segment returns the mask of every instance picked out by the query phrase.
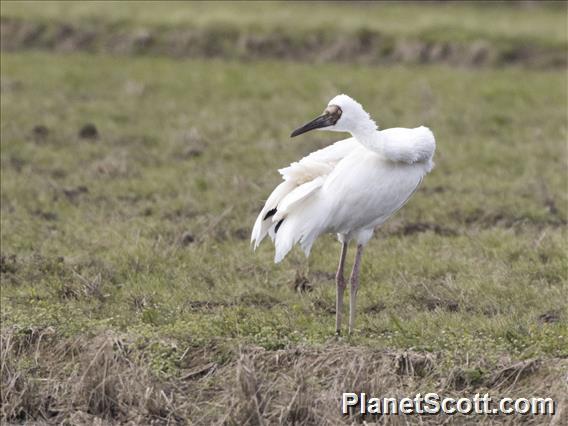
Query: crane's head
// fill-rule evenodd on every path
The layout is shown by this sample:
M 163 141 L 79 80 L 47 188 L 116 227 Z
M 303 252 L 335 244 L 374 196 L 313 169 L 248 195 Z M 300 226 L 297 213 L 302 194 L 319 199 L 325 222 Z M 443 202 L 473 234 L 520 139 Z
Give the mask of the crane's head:
M 331 99 L 327 106 L 322 114 L 306 124 L 292 132 L 291 137 L 294 137 L 312 130 L 326 130 L 344 132 L 352 132 L 362 125 L 370 122 L 374 124 L 368 114 L 359 103 L 350 97 L 344 94 L 340 94 Z

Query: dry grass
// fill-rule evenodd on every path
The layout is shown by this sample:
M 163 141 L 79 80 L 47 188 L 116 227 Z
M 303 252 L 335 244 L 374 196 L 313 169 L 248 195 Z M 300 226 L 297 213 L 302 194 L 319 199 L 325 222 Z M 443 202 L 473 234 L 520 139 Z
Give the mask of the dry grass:
M 223 362 L 218 361 L 220 347 L 187 348 L 181 358 L 188 358 L 187 368 L 174 377 L 161 377 L 152 373 L 140 344 L 110 332 L 88 337 L 62 339 L 53 329 L 35 330 L 18 330 L 11 328 L 2 330 L 1 342 L 2 418 L 10 422 L 41 420 L 53 424 L 201 424 L 254 425 L 292 424 L 329 425 L 374 420 L 387 424 L 461 424 L 466 420 L 461 417 L 361 418 L 357 416 L 340 416 L 340 399 L 343 391 L 364 392 L 370 395 L 400 397 L 436 390 L 440 395 L 456 397 L 488 392 L 492 397 L 530 395 L 555 398 L 562 409 L 566 402 L 566 384 L 556 379 L 568 366 L 567 359 L 543 360 L 533 359 L 517 363 L 505 358 L 499 360 L 497 369 L 485 375 L 477 374 L 488 369 L 489 365 L 465 363 L 448 369 L 440 359 L 429 353 L 409 351 L 389 351 L 350 346 L 334 340 L 320 347 L 304 346 L 274 351 L 252 346 L 243 346 L 233 350 Z M 489 417 L 476 419 L 482 423 L 493 424 L 506 418 Z M 524 417 L 526 424 L 542 424 L 543 417 Z M 564 412 L 555 417 L 561 424 Z
M 89 338 L 78 338 L 55 341 L 53 329 L 19 331 L 10 329 L 3 330 L 1 355 L 2 367 L 2 418 L 11 421 L 23 421 L 31 419 L 42 419 L 50 423 L 89 424 L 97 420 L 141 423 L 148 419 L 155 419 L 165 423 L 175 423 L 178 419 L 177 412 L 188 404 L 176 404 L 170 389 L 151 376 L 147 368 L 143 368 L 139 355 L 133 356 L 127 343 L 120 337 L 110 332 Z
M 400 64 L 422 64 L 443 63 L 448 65 L 473 67 L 515 65 L 543 68 L 562 68 L 566 66 L 566 43 L 546 43 L 528 38 L 494 38 L 482 33 L 468 33 L 457 29 L 435 28 L 426 33 L 413 35 L 409 38 L 391 35 L 363 27 L 350 33 L 336 33 L 326 28 L 314 29 L 300 33 L 277 30 L 270 32 L 227 26 L 212 26 L 199 29 L 182 26 L 167 28 L 161 26 L 154 28 L 125 28 L 109 22 L 36 22 L 11 18 L 8 14 L 0 22 L 2 33 L 2 50 L 15 51 L 29 49 L 62 52 L 77 52 L 102 53 L 117 55 L 161 55 L 177 58 L 214 58 L 247 60 L 272 59 L 282 59 L 312 63 L 353 63 L 371 65 Z M 135 93 L 140 92 L 141 87 L 129 87 Z

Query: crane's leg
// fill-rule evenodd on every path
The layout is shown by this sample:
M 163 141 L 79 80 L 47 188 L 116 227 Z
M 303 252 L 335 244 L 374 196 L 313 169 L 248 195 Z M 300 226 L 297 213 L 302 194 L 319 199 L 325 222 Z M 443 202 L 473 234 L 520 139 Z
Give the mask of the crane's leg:
M 340 336 L 341 332 L 341 325 L 343 306 L 344 292 L 346 285 L 344 275 L 344 265 L 348 247 L 348 243 L 343 241 L 338 268 L 336 275 L 336 335 Z
M 359 286 L 359 275 L 363 250 L 363 245 L 359 244 L 357 248 L 355 259 L 350 279 L 350 305 L 349 328 L 349 334 L 352 334 L 355 325 L 356 307 L 356 301 L 357 293 Z

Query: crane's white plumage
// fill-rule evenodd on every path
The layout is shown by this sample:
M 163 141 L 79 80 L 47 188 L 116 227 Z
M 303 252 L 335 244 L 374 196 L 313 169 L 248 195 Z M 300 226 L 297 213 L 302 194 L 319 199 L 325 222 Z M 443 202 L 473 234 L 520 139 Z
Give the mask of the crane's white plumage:
M 267 235 L 271 236 L 275 244 L 275 262 L 280 262 L 296 243 L 300 244 L 307 256 L 317 236 L 326 232 L 336 233 L 343 244 L 355 239 L 359 246 L 364 246 L 373 235 L 374 230 L 404 205 L 433 166 L 432 160 L 435 149 L 435 138 L 427 127 L 409 128 L 395 128 L 379 131 L 375 123 L 358 103 L 347 95 L 338 95 L 330 101 L 324 114 L 293 133 L 293 136 L 315 128 L 352 133 L 352 137 L 335 143 L 323 149 L 314 152 L 287 167 L 279 170 L 284 181 L 272 192 L 254 224 L 251 239 L 255 249 Z
M 348 104 L 356 104 L 364 114 L 359 114 L 372 132 L 364 132 L 361 141 L 354 137 L 340 141 L 315 152 L 279 171 L 284 181 L 273 191 L 255 222 L 251 240 L 256 248 L 269 232 L 276 244 L 275 262 L 281 261 L 295 243 L 299 242 L 307 255 L 315 239 L 323 232 L 334 232 L 349 240 L 353 238 L 364 244 L 372 235 L 373 229 L 383 223 L 405 203 L 415 190 L 425 174 L 431 170 L 435 143 L 432 132 L 426 126 L 413 129 L 397 128 L 377 131 L 375 124 L 357 103 L 345 95 L 341 95 L 331 100 L 329 105 L 338 105 L 343 111 L 340 121 L 347 118 Z M 359 124 L 352 119 L 338 129 L 325 128 L 331 130 L 342 130 L 357 129 Z M 277 212 L 264 220 L 266 214 L 274 208 Z M 274 229 L 281 219 L 284 219 L 275 235 Z

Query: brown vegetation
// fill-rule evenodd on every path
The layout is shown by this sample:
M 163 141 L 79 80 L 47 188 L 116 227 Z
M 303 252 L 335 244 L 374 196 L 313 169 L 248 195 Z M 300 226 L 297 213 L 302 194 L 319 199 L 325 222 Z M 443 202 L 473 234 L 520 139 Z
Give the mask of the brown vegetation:
M 1 48 L 6 51 L 14 51 L 24 49 L 39 49 L 63 52 L 79 51 L 129 55 L 149 54 L 162 55 L 178 58 L 201 57 L 214 57 L 250 60 L 255 59 L 285 59 L 309 62 L 353 62 L 367 64 L 384 64 L 395 63 L 416 64 L 439 63 L 466 66 L 497 66 L 515 64 L 544 68 L 566 67 L 567 63 L 565 48 L 561 46 L 541 46 L 534 43 L 486 40 L 482 38 L 469 41 L 452 41 L 448 39 L 411 39 L 396 37 L 365 29 L 349 34 L 343 33 L 335 35 L 323 30 L 313 30 L 305 34 L 294 36 L 282 32 L 258 33 L 227 27 L 213 27 L 201 29 L 183 28 L 152 29 L 144 28 L 121 28 L 101 22 L 82 25 L 61 22 L 49 23 L 30 22 L 3 16 L 0 22 L 1 32 Z
M 562 384 L 556 378 L 567 365 L 565 360 L 547 360 L 531 359 L 519 363 L 503 358 L 494 372 L 485 365 L 470 365 L 467 360 L 448 370 L 434 354 L 409 351 L 389 351 L 345 345 L 339 342 L 330 342 L 320 347 L 301 347 L 272 351 L 253 346 L 227 350 L 222 345 L 205 348 L 188 347 L 178 359 L 186 367 L 175 377 L 159 377 L 152 372 L 143 344 L 110 332 L 79 338 L 61 338 L 53 328 L 22 330 L 2 329 L 1 354 L 2 418 L 11 422 L 42 419 L 53 424 L 214 424 L 331 424 L 359 422 L 365 419 L 340 415 L 340 398 L 343 391 L 364 392 L 370 395 L 401 397 L 435 389 L 442 396 L 459 396 L 488 392 L 493 399 L 500 396 L 531 395 L 556 398 L 562 408 L 566 397 Z M 403 420 L 412 423 L 439 424 L 442 418 L 423 416 Z M 457 416 L 444 419 L 451 424 L 462 424 L 466 418 Z M 542 424 L 542 418 L 526 416 L 526 424 Z M 389 424 L 402 424 L 403 419 L 389 418 Z M 494 417 L 484 419 L 487 423 L 500 420 Z

